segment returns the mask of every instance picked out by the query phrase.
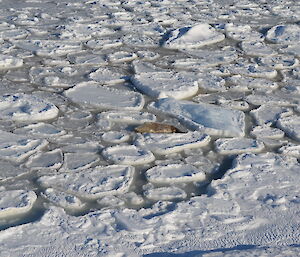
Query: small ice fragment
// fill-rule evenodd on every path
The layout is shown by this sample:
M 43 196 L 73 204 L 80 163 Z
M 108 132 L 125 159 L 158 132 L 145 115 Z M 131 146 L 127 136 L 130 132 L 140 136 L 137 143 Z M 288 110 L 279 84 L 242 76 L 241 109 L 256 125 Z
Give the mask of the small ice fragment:
M 129 141 L 130 137 L 130 135 L 128 133 L 120 131 L 107 131 L 109 132 L 105 132 L 102 136 L 102 140 L 106 141 L 107 142 L 116 144 L 123 143 Z
M 204 172 L 193 166 L 189 164 L 170 164 L 168 165 L 158 165 L 151 168 L 146 171 L 146 177 L 149 182 L 154 183 L 164 184 L 177 183 L 182 183 L 200 181 L 204 181 L 206 180 L 206 176 Z
M 224 40 L 225 38 L 224 34 L 218 32 L 212 27 L 208 24 L 203 23 L 190 27 L 185 27 L 178 29 L 173 30 L 169 32 L 163 44 L 163 46 L 167 48 L 176 49 L 195 48 L 216 43 Z
M 260 138 L 267 139 L 279 139 L 284 137 L 284 132 L 281 130 L 277 128 L 273 128 L 266 125 L 264 126 L 260 126 L 254 127 L 250 133 L 251 135 L 256 137 L 257 138 L 262 139 Z
M 263 143 L 253 139 L 247 138 L 232 138 L 230 139 L 220 139 L 216 140 L 215 145 L 217 152 L 221 154 L 232 154 L 251 153 L 255 153 L 260 152 L 264 149 L 264 145 Z
M 52 169 L 50 170 L 56 169 L 56 170 L 60 168 L 62 166 L 63 162 L 63 154 L 61 150 L 59 149 L 58 149 L 46 152 L 40 152 L 30 157 L 26 164 L 26 167 L 32 170 L 45 170 Z
M 117 123 L 136 124 L 142 124 L 146 122 L 152 122 L 156 121 L 156 117 L 154 114 L 146 112 L 130 111 L 125 111 L 127 112 L 121 111 L 109 111 L 105 112 L 101 112 L 98 116 L 99 120 L 104 119 Z
M 245 52 L 246 55 L 253 56 L 271 56 L 276 54 L 276 51 L 274 50 L 268 45 L 261 41 L 242 41 L 240 45 L 241 49 Z
M 126 81 L 126 77 L 124 74 L 118 73 L 120 72 L 116 69 L 105 67 L 101 67 L 96 70 L 88 75 L 89 78 L 102 84 L 112 85 L 115 84 L 121 83 Z
M 4 70 L 14 68 L 18 68 L 22 66 L 23 66 L 23 59 L 7 55 L 0 54 L 0 70 Z
M 297 141 L 300 141 L 300 117 L 295 115 L 292 116 L 280 118 L 277 122 L 277 127 L 281 129 L 291 138 L 292 138 Z
M 177 187 L 173 186 L 174 187 L 161 187 L 157 188 L 149 189 L 144 192 L 145 197 L 149 199 L 154 201 L 158 201 L 163 200 L 161 201 L 177 200 L 181 200 L 186 198 L 187 196 L 186 192 L 183 190 Z
M 116 164 L 137 165 L 139 165 L 149 163 L 154 161 L 155 159 L 154 155 L 149 151 L 133 145 L 118 145 L 116 146 L 112 146 L 107 148 L 102 151 L 102 155 L 108 160 Z
M 229 23 L 225 25 L 225 28 L 226 36 L 234 40 L 239 41 L 262 41 L 264 40 L 264 36 L 260 33 L 256 31 L 252 30 L 251 26 L 247 25 L 237 25 L 230 23 Z

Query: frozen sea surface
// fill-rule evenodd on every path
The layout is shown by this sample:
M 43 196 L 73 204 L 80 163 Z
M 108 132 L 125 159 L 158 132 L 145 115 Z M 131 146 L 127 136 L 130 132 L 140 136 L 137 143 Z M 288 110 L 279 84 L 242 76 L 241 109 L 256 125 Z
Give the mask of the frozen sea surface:
M 300 47 L 300 4 L 295 0 L 247 0 L 163 1 L 77 0 L 0 0 L 0 257 L 104 256 L 116 257 L 217 256 L 300 256 L 300 193 L 299 189 L 300 157 Z M 163 129 L 171 125 L 175 133 L 165 129 L 147 131 L 149 123 L 158 122 Z

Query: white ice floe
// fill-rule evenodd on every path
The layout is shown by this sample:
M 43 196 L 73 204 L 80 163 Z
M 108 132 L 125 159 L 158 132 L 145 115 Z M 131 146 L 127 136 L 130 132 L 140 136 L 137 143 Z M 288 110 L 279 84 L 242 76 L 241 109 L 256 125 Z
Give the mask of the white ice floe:
M 5 70 L 14 68 L 18 68 L 22 66 L 23 66 L 23 59 L 20 58 L 7 55 L 0 54 L 0 70 Z
M 132 47 L 151 48 L 158 47 L 159 45 L 159 38 L 156 36 L 150 35 L 132 34 L 126 34 L 122 39 L 123 43 L 128 46 Z
M 39 122 L 41 123 L 37 123 L 31 124 L 15 129 L 13 132 L 17 134 L 26 134 L 31 135 L 35 137 L 41 138 L 45 138 L 50 140 L 57 137 L 65 135 L 67 132 L 51 124 L 47 123 Z
M 5 182 L 13 179 L 18 178 L 28 173 L 30 171 L 26 168 L 17 166 L 12 163 L 8 161 L 0 160 L 0 165 L 1 169 L 0 176 L 0 183 Z
M 241 50 L 242 49 L 245 53 L 246 55 L 253 56 L 271 56 L 276 54 L 276 51 L 274 50 L 268 45 L 261 41 L 244 41 L 240 43 Z
M 156 72 L 160 72 L 165 71 L 165 70 L 159 67 L 158 67 L 152 63 L 147 62 L 143 61 L 139 60 L 134 60 L 132 63 L 133 70 L 135 74 L 147 73 L 151 73 L 154 74 Z
M 103 140 L 110 143 L 118 144 L 123 143 L 129 141 L 130 137 L 130 135 L 128 133 L 120 131 L 110 131 L 103 133 L 102 138 L 102 140 Z
M 67 57 L 71 64 L 79 65 L 86 66 L 84 65 L 99 66 L 103 66 L 108 64 L 108 63 L 105 56 L 100 54 L 83 52 L 81 53 L 72 53 L 67 55 Z
M 297 45 L 299 43 L 300 33 L 300 26 L 295 24 L 289 24 L 285 25 L 283 24 L 281 25 L 277 25 L 273 27 L 267 32 L 266 37 L 267 40 L 273 43 L 282 44 L 293 44 Z
M 11 28 L 9 29 L 0 31 L 0 37 L 1 39 L 10 40 L 15 39 L 13 40 L 25 38 L 31 33 L 28 30 L 20 28 Z
M 281 55 L 277 55 L 275 56 L 270 56 L 260 57 L 255 59 L 258 64 L 262 66 L 265 66 L 276 69 L 276 70 L 291 69 L 299 65 L 299 60 L 296 58 L 292 56 Z
M 279 49 L 278 51 L 281 53 L 285 54 L 294 55 L 296 57 L 300 57 L 300 45 L 298 44 L 294 45 L 286 45 Z
M 117 123 L 136 124 L 142 124 L 146 122 L 152 122 L 156 121 L 156 117 L 154 114 L 146 112 L 130 111 L 126 111 L 126 112 L 119 110 L 121 111 L 110 111 L 102 112 L 98 115 L 98 119 L 104 119 Z
M 277 120 L 276 126 L 282 130 L 290 137 L 298 141 L 300 141 L 300 117 L 295 115 L 291 115 L 293 116 L 285 117 L 281 118 Z
M 289 143 L 283 146 L 279 149 L 278 148 L 279 153 L 281 153 L 285 155 L 291 156 L 296 158 L 300 158 L 300 145 L 291 143 Z
M 126 81 L 126 77 L 125 75 L 120 73 L 118 69 L 110 68 L 106 67 L 102 67 L 96 70 L 97 71 L 92 72 L 88 75 L 90 79 L 94 80 L 102 84 L 112 85 L 114 84 L 121 83 Z
M 52 188 L 47 188 L 40 194 L 44 197 L 50 202 L 63 208 L 70 211 L 75 211 L 82 210 L 85 206 L 86 208 L 86 203 L 83 203 L 79 198 L 74 195 Z
M 115 195 L 122 194 L 128 191 L 133 179 L 134 172 L 134 168 L 131 166 L 115 165 L 102 167 L 100 166 L 94 168 L 81 171 L 56 174 L 43 176 L 38 179 L 38 183 L 39 183 L 44 187 L 50 187 L 81 197 L 91 199 L 96 199 L 102 197 L 106 195 Z
M 34 121 L 42 121 L 49 120 L 53 119 L 57 117 L 59 113 L 59 109 L 53 104 L 42 99 L 32 95 L 28 95 L 20 93 L 15 94 L 8 94 L 0 96 L 0 119 L 6 120 L 23 121 L 31 122 Z
M 144 192 L 144 196 L 149 199 L 154 201 L 158 201 L 163 200 L 161 201 L 177 200 L 181 200 L 186 198 L 187 196 L 186 192 L 183 190 L 177 187 L 173 186 L 174 187 L 162 187 L 149 189 Z
M 19 190 L 11 190 L 9 191 L 0 191 L 0 218 L 1 220 L 6 219 L 8 220 L 13 217 L 18 215 L 25 214 L 31 210 L 34 204 L 37 199 L 37 195 L 33 191 Z
M 219 102 L 218 103 L 222 106 L 232 109 L 243 111 L 245 111 L 249 110 L 250 106 L 249 105 L 246 101 L 239 101 L 229 100 L 221 99 L 217 101 Z
M 299 99 L 300 98 L 291 96 L 289 97 L 283 94 L 283 95 L 277 94 L 279 95 L 273 94 L 254 93 L 245 97 L 245 100 L 249 103 L 257 106 L 266 104 L 270 105 L 283 106 L 288 106 L 286 107 L 293 106 L 297 106 L 299 103 Z
M 263 125 L 265 126 L 258 126 L 254 127 L 250 133 L 251 135 L 256 137 L 257 138 L 262 139 L 260 138 L 267 139 L 279 139 L 284 137 L 284 132 L 281 130 L 277 128 L 273 128 L 267 125 Z
M 227 91 L 227 90 L 225 86 L 226 81 L 222 78 L 212 74 L 206 73 L 199 73 L 197 74 L 198 78 L 198 85 L 200 89 L 211 92 L 223 92 Z
M 103 49 L 107 49 L 122 46 L 123 43 L 122 40 L 118 39 L 102 38 L 98 38 L 96 39 L 92 39 L 87 41 L 85 45 L 89 48 L 96 50 Z
M 166 99 L 161 99 L 149 105 L 149 108 L 155 111 L 163 113 L 171 116 L 176 118 L 184 124 L 192 129 L 197 130 L 203 131 L 210 135 L 226 136 L 233 137 L 240 136 L 244 136 L 245 130 L 245 115 L 242 111 L 234 110 L 218 106 L 211 104 L 199 103 L 195 103 L 187 101 L 178 101 L 174 99 L 168 98 L 164 98 Z
M 144 135 L 140 135 L 135 142 L 138 146 L 149 150 L 156 154 L 164 155 L 181 151 L 185 149 L 189 149 L 196 148 L 208 145 L 210 141 L 210 137 L 207 135 L 197 131 L 192 132 L 183 133 L 161 134 L 154 134 L 152 133 Z
M 74 102 L 86 107 L 94 109 L 108 109 L 131 110 L 141 110 L 144 105 L 144 97 L 140 94 L 136 92 L 115 89 L 99 85 L 99 83 L 95 82 L 83 82 L 78 84 L 74 87 L 66 91 L 64 94 Z
M 217 139 L 215 142 L 215 146 L 218 153 L 223 154 L 232 154 L 251 153 L 256 153 L 261 152 L 264 148 L 264 144 L 261 142 L 253 139 L 247 138 L 232 138 L 230 139 Z
M 63 154 L 61 150 L 60 149 L 56 149 L 51 151 L 45 152 L 38 152 L 38 153 L 34 155 L 29 157 L 28 161 L 26 163 L 26 167 L 32 170 L 51 170 L 58 169 L 62 166 L 63 162 Z
M 205 174 L 210 175 L 215 174 L 219 169 L 219 164 L 215 162 L 210 160 L 207 156 L 196 154 L 197 155 L 192 155 L 185 158 L 185 163 L 190 164 L 205 172 Z
M 196 94 L 198 90 L 198 85 L 196 76 L 193 74 L 185 73 L 163 72 L 159 72 L 155 73 L 149 72 L 151 73 L 144 73 L 133 76 L 131 79 L 132 82 L 137 89 L 150 96 L 158 98 L 172 97 L 176 99 L 183 99 L 192 96 Z
M 224 34 L 218 32 L 212 27 L 208 24 L 203 23 L 190 27 L 185 27 L 178 29 L 170 31 L 167 35 L 165 35 L 166 38 L 163 44 L 163 46 L 167 48 L 176 49 L 195 48 L 216 43 L 224 40 L 225 38 Z
M 145 61 L 152 61 L 157 60 L 160 56 L 160 54 L 156 52 L 148 50 L 140 50 L 142 51 L 137 51 L 137 54 L 140 60 Z
M 255 118 L 256 122 L 258 125 L 269 124 L 274 124 L 280 117 L 284 117 L 289 116 L 293 114 L 293 111 L 290 109 L 285 107 L 270 105 L 272 104 L 263 104 L 258 108 L 249 112 Z
M 206 176 L 205 173 L 194 166 L 189 164 L 171 164 L 167 165 L 158 165 L 151 168 L 146 171 L 146 177 L 148 181 L 152 183 L 165 184 L 179 183 L 194 182 L 201 182 L 206 180 Z
M 251 26 L 247 25 L 238 25 L 231 23 L 229 23 L 225 25 L 225 28 L 226 36 L 237 41 L 262 41 L 264 40 L 264 36 L 260 33 L 252 29 Z
M 97 163 L 100 159 L 98 154 L 96 153 L 83 151 L 83 152 L 64 153 L 64 157 L 63 164 L 60 170 L 58 171 L 63 172 L 72 172 L 77 171 L 84 170 L 91 167 Z
M 15 162 L 21 162 L 31 155 L 35 153 L 39 150 L 42 149 L 48 145 L 48 143 L 46 140 L 38 139 L 30 139 L 23 135 L 19 135 L 12 133 L 4 131 L 0 131 L 0 159 L 3 159 Z
M 140 165 L 149 163 L 154 161 L 155 159 L 154 155 L 149 151 L 133 145 L 118 145 L 116 146 L 112 146 L 107 148 L 102 151 L 102 155 L 108 160 L 116 164 L 135 165 Z
M 115 52 L 111 54 L 108 55 L 108 59 L 111 63 L 115 64 L 116 63 L 121 63 L 130 62 L 137 58 L 137 55 L 135 53 L 131 53 L 124 51 L 118 51 L 120 52 Z

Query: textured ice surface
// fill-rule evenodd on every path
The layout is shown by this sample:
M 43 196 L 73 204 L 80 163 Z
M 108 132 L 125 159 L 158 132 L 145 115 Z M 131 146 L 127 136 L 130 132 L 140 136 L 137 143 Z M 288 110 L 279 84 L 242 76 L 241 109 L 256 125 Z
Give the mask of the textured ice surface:
M 281 129 L 290 137 L 298 141 L 300 141 L 300 117 L 295 115 L 292 115 L 294 116 L 280 118 L 277 122 L 277 127 Z
M 8 94 L 0 96 L 0 118 L 5 120 L 28 121 L 41 121 L 54 119 L 58 116 L 59 110 L 55 105 L 51 103 L 39 98 L 35 96 L 23 94 Z
M 244 136 L 245 123 L 244 118 L 245 116 L 243 112 L 229 109 L 210 104 L 187 102 L 189 101 L 177 101 L 170 98 L 167 98 L 156 101 L 149 106 L 156 111 L 164 113 L 177 118 L 178 119 L 187 126 L 195 130 L 199 130 L 211 135 L 227 136 L 231 137 L 240 136 Z
M 260 126 L 254 127 L 250 133 L 252 135 L 256 137 L 257 138 L 263 138 L 276 139 L 283 138 L 284 136 L 284 132 L 281 130 L 277 128 L 273 128 L 267 125 L 263 126 Z
M 163 184 L 177 183 L 181 183 L 199 181 L 205 181 L 206 177 L 205 173 L 194 166 L 189 164 L 171 164 L 167 165 L 158 165 L 151 168 L 146 171 L 146 178 L 147 178 L 149 182 Z
M 178 49 L 191 48 L 195 48 L 216 43 L 221 41 L 225 38 L 224 34 L 218 32 L 212 27 L 208 24 L 203 23 L 190 27 L 185 27 L 171 31 L 166 35 L 166 39 L 164 42 L 163 46 L 167 48 Z
M 153 200 L 166 200 L 183 199 L 187 197 L 187 195 L 184 190 L 181 189 L 177 187 L 162 187 L 158 188 L 148 189 L 148 190 L 144 192 L 144 194 L 148 199 Z
M 0 131 L 0 159 L 8 160 L 10 161 L 17 162 L 21 162 L 25 160 L 26 158 L 35 153 L 39 150 L 47 146 L 48 144 L 49 143 L 45 140 L 39 139 L 31 139 L 23 135 L 16 135 L 16 134 L 4 131 Z
M 83 82 L 68 90 L 65 93 L 68 98 L 84 107 L 103 110 L 104 109 L 109 109 L 132 110 L 142 110 L 144 103 L 144 99 L 142 95 L 138 93 L 129 91 L 120 90 L 102 86 L 95 82 Z
M 154 161 L 155 159 L 154 155 L 149 151 L 135 146 L 133 145 L 121 145 L 117 146 L 112 146 L 107 148 L 102 151 L 102 155 L 108 160 L 112 162 L 117 164 L 138 165 L 149 163 Z
M 9 191 L 0 191 L 0 219 L 9 219 L 17 215 L 24 214 L 30 211 L 37 198 L 37 196 L 33 191 L 19 190 L 11 190 Z M 2 223 L 1 221 L 0 224 Z
M 127 192 L 132 181 L 133 180 L 134 168 L 130 166 L 114 165 L 116 166 L 112 166 L 100 167 L 100 166 L 82 171 L 63 173 L 43 176 L 38 179 L 38 183 L 45 187 L 52 187 L 55 189 L 70 193 L 84 198 L 91 199 L 96 199 L 103 196 L 113 194 L 113 195 L 120 194 Z
M 142 124 L 146 122 L 149 122 L 156 121 L 156 117 L 154 114 L 146 112 L 130 111 L 125 111 L 127 112 L 121 111 L 106 111 L 108 112 L 103 112 L 97 116 L 100 119 L 106 119 L 110 121 L 118 123 L 137 124 Z
M 101 68 L 100 68 L 93 72 L 89 74 L 89 78 L 98 82 L 102 84 L 106 84 L 110 85 L 120 83 L 125 82 L 125 76 L 122 74 L 121 74 L 116 70 L 105 67 Z
M 15 57 L 6 55 L 0 54 L 0 70 L 3 70 L 8 69 L 21 67 L 23 64 L 23 60 L 20 58 Z
M 221 154 L 234 154 L 249 153 L 253 153 L 260 152 L 264 149 L 264 145 L 263 143 L 253 139 L 245 138 L 233 138 L 231 139 L 220 139 L 216 140 L 215 145 L 217 151 Z
M 293 24 L 282 24 L 275 26 L 268 30 L 266 37 L 267 40 L 273 42 L 271 43 L 284 44 L 297 44 L 299 43 L 300 33 L 300 29 L 299 25 Z
M 137 89 L 148 95 L 153 97 L 158 98 L 172 97 L 176 99 L 183 99 L 192 96 L 196 94 L 198 90 L 198 85 L 196 76 L 194 74 L 184 73 L 162 72 L 154 73 L 144 73 L 136 75 L 130 79 Z
M 206 146 L 210 141 L 210 137 L 207 135 L 197 131 L 193 132 L 184 133 L 162 134 L 154 134 L 150 133 L 145 135 L 140 135 L 137 139 L 135 143 L 141 147 L 148 149 L 154 153 L 161 155 L 168 154 L 184 150 L 185 149 L 197 148 L 199 147 Z

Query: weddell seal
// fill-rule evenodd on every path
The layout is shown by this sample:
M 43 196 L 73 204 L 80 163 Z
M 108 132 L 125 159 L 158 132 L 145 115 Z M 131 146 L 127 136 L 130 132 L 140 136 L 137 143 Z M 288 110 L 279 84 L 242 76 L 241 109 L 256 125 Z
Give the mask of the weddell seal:
M 145 122 L 145 123 L 135 128 L 135 131 L 139 133 L 183 133 L 179 129 L 172 125 L 155 122 Z

